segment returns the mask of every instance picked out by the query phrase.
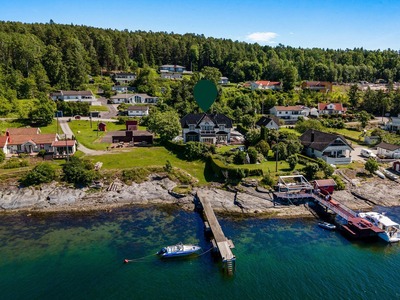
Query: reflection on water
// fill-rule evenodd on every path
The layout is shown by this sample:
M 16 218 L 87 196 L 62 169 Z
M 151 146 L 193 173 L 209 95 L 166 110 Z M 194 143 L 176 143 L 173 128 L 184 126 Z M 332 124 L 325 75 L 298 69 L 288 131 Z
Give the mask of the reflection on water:
M 214 298 L 223 299 L 241 298 L 250 299 L 369 299 L 378 297 L 382 299 L 394 299 L 400 295 L 398 280 L 400 276 L 400 244 L 389 245 L 380 241 L 372 243 L 348 240 L 338 232 L 327 231 L 317 226 L 317 222 L 311 219 L 271 220 L 248 219 L 239 221 L 224 217 L 219 219 L 225 233 L 235 244 L 234 252 L 237 258 L 237 273 L 229 278 L 222 274 L 220 261 L 207 253 L 203 256 L 169 260 L 157 258 L 154 254 L 162 247 L 180 242 L 199 244 L 205 252 L 211 245 L 204 235 L 202 220 L 197 213 L 153 208 L 141 208 L 135 207 L 107 213 L 97 213 L 86 215 L 75 215 L 61 214 L 44 217 L 4 216 L 0 217 L 0 284 L 3 299 L 133 299 L 185 298 L 206 299 Z M 377 208 L 387 211 L 388 216 L 399 223 L 399 209 Z M 124 265 L 123 259 L 140 259 Z

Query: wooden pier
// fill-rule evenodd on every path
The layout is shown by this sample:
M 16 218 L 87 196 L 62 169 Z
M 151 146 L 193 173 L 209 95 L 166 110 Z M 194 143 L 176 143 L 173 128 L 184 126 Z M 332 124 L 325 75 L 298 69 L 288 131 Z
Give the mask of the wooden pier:
M 219 253 L 222 259 L 224 270 L 231 276 L 235 270 L 236 257 L 234 255 L 231 250 L 234 246 L 232 241 L 225 236 L 219 223 L 212 208 L 209 200 L 206 194 L 201 192 L 197 192 L 197 197 L 202 205 L 206 220 L 205 225 L 206 230 L 211 230 L 214 239 L 211 240 L 213 244 L 214 249 Z

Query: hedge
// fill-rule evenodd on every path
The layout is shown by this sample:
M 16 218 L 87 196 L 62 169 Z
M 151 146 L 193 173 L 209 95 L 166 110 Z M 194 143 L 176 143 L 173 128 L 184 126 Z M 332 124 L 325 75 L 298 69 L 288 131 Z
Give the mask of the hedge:
M 211 164 L 213 170 L 218 176 L 223 178 L 224 176 L 221 171 L 228 171 L 228 174 L 229 178 L 236 178 L 241 177 L 238 174 L 237 169 L 241 169 L 244 170 L 246 177 L 249 176 L 263 176 L 263 170 L 261 169 L 255 169 L 241 168 L 239 167 L 237 168 L 226 166 L 219 160 L 212 156 L 210 156 Z
M 166 147 L 171 148 L 169 149 L 175 150 L 179 152 L 183 153 L 185 149 L 185 145 L 183 144 L 178 144 L 171 141 L 166 141 L 164 142 L 166 146 Z
M 244 135 L 248 132 L 249 129 L 244 128 L 241 124 L 238 124 L 237 126 L 237 130 Z

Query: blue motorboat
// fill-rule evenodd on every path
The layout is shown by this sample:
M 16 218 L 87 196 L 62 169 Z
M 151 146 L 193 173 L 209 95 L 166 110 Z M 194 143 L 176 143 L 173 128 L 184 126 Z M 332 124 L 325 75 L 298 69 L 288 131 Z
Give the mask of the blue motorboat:
M 188 244 L 190 245 L 185 245 L 181 243 L 177 244 L 178 245 L 164 247 L 159 251 L 157 253 L 158 256 L 165 258 L 175 257 L 186 256 L 197 253 L 201 251 L 201 247 L 194 245 Z

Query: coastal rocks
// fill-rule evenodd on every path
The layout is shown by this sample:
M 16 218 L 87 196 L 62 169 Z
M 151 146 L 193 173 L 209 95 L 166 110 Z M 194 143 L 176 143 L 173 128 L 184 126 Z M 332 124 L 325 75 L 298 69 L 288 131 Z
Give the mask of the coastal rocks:
M 0 199 L 0 207 L 7 210 L 11 210 L 31 207 L 37 204 L 37 203 L 40 198 L 40 192 L 32 188 L 19 189 L 17 188 L 13 188 L 5 192 Z

